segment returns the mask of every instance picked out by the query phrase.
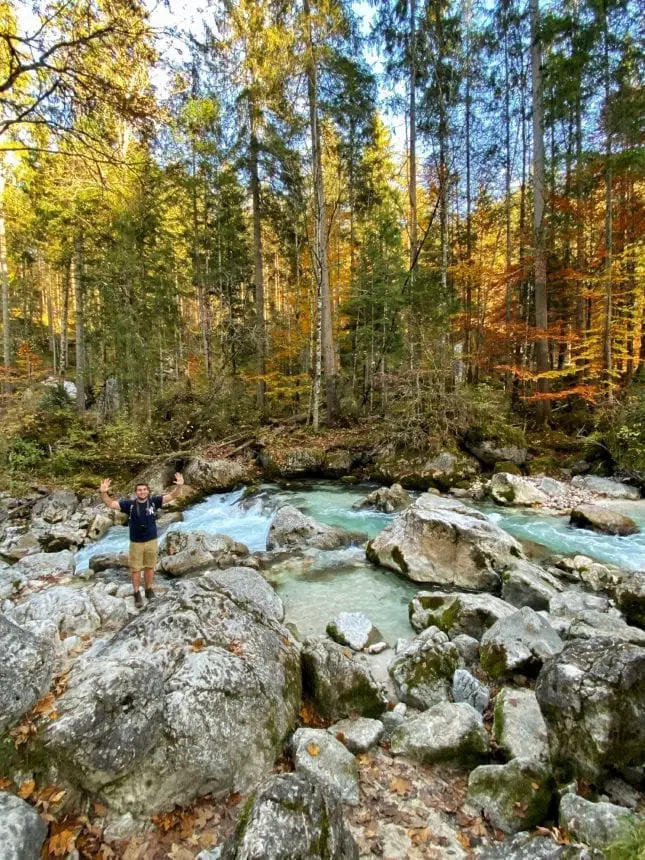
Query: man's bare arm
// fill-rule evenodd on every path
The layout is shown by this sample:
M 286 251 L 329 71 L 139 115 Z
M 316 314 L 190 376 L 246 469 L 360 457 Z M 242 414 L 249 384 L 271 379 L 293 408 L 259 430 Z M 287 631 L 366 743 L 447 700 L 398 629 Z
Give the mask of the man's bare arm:
M 184 485 L 184 479 L 181 473 L 175 473 L 175 486 L 173 490 L 169 493 L 162 496 L 162 501 L 164 505 L 173 500 L 177 495 L 180 489 L 180 487 Z
M 104 479 L 101 483 L 100 487 L 100 491 L 103 499 L 104 504 L 109 508 L 113 510 L 120 510 L 120 506 L 118 501 L 113 499 L 109 495 L 109 491 L 111 484 L 111 479 Z

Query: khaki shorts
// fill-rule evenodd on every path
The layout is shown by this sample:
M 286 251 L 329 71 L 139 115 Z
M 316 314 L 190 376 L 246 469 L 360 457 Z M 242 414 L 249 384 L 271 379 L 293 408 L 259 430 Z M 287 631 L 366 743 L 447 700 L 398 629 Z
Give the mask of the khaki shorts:
M 154 568 L 157 561 L 157 538 L 144 542 L 130 542 L 129 547 L 129 566 L 131 570 L 136 571 L 146 568 Z

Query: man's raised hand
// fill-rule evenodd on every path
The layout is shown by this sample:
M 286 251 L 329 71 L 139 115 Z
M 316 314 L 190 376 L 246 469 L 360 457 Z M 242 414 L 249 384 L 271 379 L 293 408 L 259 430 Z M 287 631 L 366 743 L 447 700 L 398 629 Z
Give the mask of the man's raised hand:
M 176 472 L 174 478 L 175 478 L 174 483 L 179 486 L 182 486 L 184 483 L 184 479 L 182 474 L 178 472 Z
M 110 489 L 111 484 L 111 480 L 109 479 L 104 479 L 101 481 L 100 488 L 100 492 L 103 493 L 108 493 Z

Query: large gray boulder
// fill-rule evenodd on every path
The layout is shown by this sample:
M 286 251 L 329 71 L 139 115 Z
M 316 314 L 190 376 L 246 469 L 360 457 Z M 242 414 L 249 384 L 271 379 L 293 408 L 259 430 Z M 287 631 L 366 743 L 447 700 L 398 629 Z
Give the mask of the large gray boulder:
M 384 733 L 384 724 L 379 720 L 363 717 L 352 719 L 343 719 L 328 727 L 327 731 L 353 753 L 365 753 L 379 742 Z
M 40 519 L 52 524 L 64 522 L 70 519 L 79 506 L 79 501 L 76 495 L 70 491 L 59 490 L 38 500 L 33 506 L 31 511 L 32 515 L 32 519 Z
M 247 465 L 228 459 L 212 459 L 202 456 L 198 456 L 191 459 L 183 470 L 183 476 L 186 484 L 203 494 L 207 494 L 229 490 L 248 481 L 251 471 Z
M 278 509 L 270 526 L 267 539 L 267 550 L 284 549 L 297 549 L 307 547 L 313 547 L 324 550 L 336 549 L 361 540 L 361 536 L 347 532 L 343 529 L 319 523 L 311 517 L 307 516 L 292 505 L 285 505 Z
M 208 793 L 248 792 L 273 763 L 295 722 L 301 695 L 299 648 L 285 627 L 251 605 L 228 597 L 215 579 L 207 575 L 179 583 L 162 598 L 158 598 L 102 647 L 81 655 L 70 672 L 67 690 L 57 702 L 58 718 L 45 729 L 45 749 L 69 780 L 90 792 L 100 792 L 103 799 L 115 812 L 149 815 Z
M 476 768 L 470 773 L 468 781 L 468 803 L 482 809 L 486 818 L 496 827 L 509 834 L 530 829 L 544 820 L 547 814 L 553 793 L 552 779 L 545 764 L 532 759 L 513 758 L 509 763 L 502 765 L 484 765 Z
M 248 547 L 223 534 L 210 535 L 202 532 L 167 531 L 160 543 L 158 570 L 170 576 L 178 577 L 192 571 L 210 567 L 223 569 L 245 563 L 249 556 Z
M 501 572 L 509 566 L 514 558 L 524 557 L 521 548 L 517 541 L 482 514 L 454 500 L 450 500 L 425 493 L 368 544 L 367 555 L 369 560 L 406 576 L 411 580 L 451 588 L 474 591 L 499 589 Z
M 560 827 L 575 841 L 582 842 L 594 848 L 605 849 L 618 840 L 628 834 L 634 824 L 645 821 L 644 816 L 638 816 L 624 807 L 604 802 L 593 803 L 572 793 L 567 793 L 561 798 L 559 813 Z
M 0 665 L 0 731 L 10 725 L 32 708 L 35 703 L 49 690 L 53 673 L 54 652 L 50 644 L 15 625 L 3 615 L 0 615 L 0 651 L 2 658 Z
M 448 639 L 447 635 L 434 626 L 424 631 L 414 640 L 398 652 L 388 666 L 399 700 L 414 707 L 424 709 L 448 699 L 455 670 L 459 667 L 459 654 L 457 648 Z
M 501 844 L 484 849 L 479 856 L 479 860 L 605 860 L 605 855 L 600 852 L 581 845 L 560 844 L 550 837 L 521 832 L 506 840 Z
M 571 511 L 570 524 L 579 528 L 592 530 L 604 534 L 623 536 L 627 536 L 640 533 L 640 529 L 633 519 L 616 511 L 591 505 L 580 505 Z
M 502 599 L 517 608 L 528 606 L 537 611 L 548 609 L 551 599 L 563 590 L 563 586 L 556 577 L 531 562 L 524 560 L 516 560 L 502 575 Z
M 74 552 L 84 543 L 87 533 L 85 529 L 79 529 L 66 523 L 58 523 L 48 527 L 47 529 L 39 533 L 39 541 L 43 549 L 47 552 L 58 552 L 62 550 L 70 550 Z
M 526 479 L 520 476 L 504 472 L 498 472 L 492 476 L 489 491 L 492 498 L 499 504 L 506 506 L 538 506 L 547 503 L 549 498 L 546 493 L 534 486 Z
M 409 617 L 411 626 L 419 632 L 434 625 L 452 637 L 463 634 L 479 639 L 487 629 L 500 619 L 512 615 L 517 608 L 492 595 L 484 593 L 478 594 L 435 592 L 421 591 L 409 603 Z
M 387 699 L 383 691 L 374 679 L 366 666 L 353 659 L 351 650 L 326 639 L 307 643 L 302 652 L 303 686 L 312 698 L 321 714 L 328 719 L 335 720 L 350 716 L 355 713 L 368 717 L 378 717 L 387 707 Z
M 88 591 L 68 586 L 55 586 L 32 595 L 28 599 L 9 610 L 6 615 L 22 628 L 33 622 L 52 621 L 60 632 L 65 635 L 93 634 L 101 625 L 101 618 L 94 605 Z
M 628 625 L 621 617 L 596 610 L 583 610 L 565 623 L 565 628 L 561 635 L 566 639 L 582 639 L 605 638 L 612 642 L 629 642 L 645 647 L 645 630 Z
M 638 488 L 613 479 L 594 476 L 588 476 L 578 475 L 573 478 L 571 483 L 575 487 L 583 489 L 601 496 L 617 499 L 638 500 L 641 496 L 640 492 Z
M 496 743 L 508 758 L 533 758 L 539 760 L 548 760 L 548 736 L 546 723 L 542 714 L 535 694 L 532 690 L 503 687 L 495 698 L 494 719 L 493 725 Z
M 529 607 L 524 607 L 510 616 L 499 620 L 482 637 L 480 648 L 481 665 L 490 676 L 495 678 L 516 672 L 535 673 L 545 661 L 563 649 L 563 643 L 559 636 L 549 623 Z
M 302 773 L 285 773 L 273 775 L 263 782 L 248 800 L 235 832 L 225 843 L 221 855 L 221 860 L 299 860 L 306 858 L 313 860 L 358 860 L 359 850 L 344 820 L 342 804 L 339 798 L 321 782 Z
M 617 606 L 625 615 L 629 623 L 645 628 L 645 572 L 635 572 L 625 571 L 620 574 L 619 580 L 613 591 L 613 596 Z
M 489 740 L 483 724 L 481 715 L 468 704 L 444 702 L 433 706 L 412 719 L 406 719 L 401 726 L 395 729 L 391 738 L 391 751 L 396 755 L 403 755 L 428 764 L 445 761 L 453 761 L 470 765 L 487 758 L 489 747 Z
M 128 552 L 115 552 L 111 553 L 98 553 L 89 557 L 88 566 L 93 572 L 98 573 L 106 570 L 122 568 L 128 568 L 129 564 L 129 557 Z
M 386 513 L 392 513 L 400 511 L 406 508 L 413 501 L 408 493 L 400 484 L 396 483 L 389 487 L 381 487 L 371 492 L 363 499 L 354 505 L 354 509 L 372 509 Z
M 357 805 L 359 800 L 359 787 L 358 770 L 354 756 L 342 743 L 322 729 L 300 728 L 294 733 L 290 743 L 296 772 L 307 775 L 319 781 L 341 800 L 352 805 Z
M 423 473 L 428 476 L 432 485 L 444 491 L 454 486 L 458 483 L 470 480 L 479 474 L 481 468 L 477 460 L 463 454 L 457 455 L 444 451 L 429 460 L 424 464 Z
M 631 644 L 613 644 L 603 638 L 567 643 L 562 651 L 544 665 L 537 680 L 536 695 L 549 732 L 549 744 L 552 760 L 567 775 L 574 775 L 595 783 L 600 782 L 610 770 L 634 764 L 642 764 L 645 745 L 645 649 Z
M 17 577 L 23 577 L 27 580 L 44 579 L 58 579 L 73 574 L 75 569 L 74 554 L 67 550 L 58 552 L 46 553 L 46 552 L 30 554 L 23 557 L 12 569 L 12 574 Z
M 261 612 L 278 621 L 284 621 L 284 608 L 280 597 L 262 575 L 252 568 L 244 567 L 232 567 L 222 570 L 208 571 L 209 579 L 225 594 L 232 600 L 244 607 Z
M 41 856 L 41 850 L 48 831 L 47 825 L 35 809 L 19 797 L 0 791 L 0 855 L 3 860 L 38 860 Z

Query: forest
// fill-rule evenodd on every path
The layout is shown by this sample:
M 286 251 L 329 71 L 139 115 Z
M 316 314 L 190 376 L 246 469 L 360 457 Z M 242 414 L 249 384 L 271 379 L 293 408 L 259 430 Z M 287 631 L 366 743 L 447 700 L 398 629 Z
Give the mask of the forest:
M 2 286 L 2 456 L 11 479 L 37 474 L 89 476 L 112 463 L 136 465 L 139 452 L 175 450 L 271 422 L 299 421 L 312 431 L 376 421 L 402 451 L 454 445 L 475 425 L 486 435 L 545 428 L 594 439 L 619 471 L 645 471 L 645 318 L 643 25 L 636 0 L 373 0 L 372 4 L 332 0 L 212 0 L 185 19 L 174 9 L 134 0 L 61 0 L 25 3 L 0 2 L 0 278 Z

